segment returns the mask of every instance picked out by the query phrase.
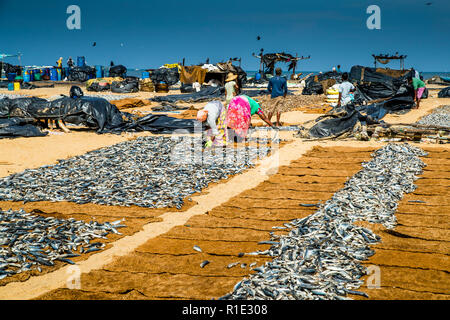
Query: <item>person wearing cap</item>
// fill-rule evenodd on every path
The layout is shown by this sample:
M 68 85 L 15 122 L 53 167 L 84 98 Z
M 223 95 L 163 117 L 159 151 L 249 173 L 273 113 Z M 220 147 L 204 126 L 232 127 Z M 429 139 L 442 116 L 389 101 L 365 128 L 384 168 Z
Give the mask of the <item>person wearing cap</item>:
M 198 111 L 197 116 L 197 120 L 200 122 L 206 122 L 210 129 L 207 132 L 207 140 L 206 147 L 217 146 L 226 146 L 227 142 L 226 108 L 220 101 L 219 101 L 211 101 L 206 104 L 204 108 Z
M 274 113 L 276 113 L 277 120 L 276 125 L 281 127 L 280 117 L 281 119 L 281 113 L 283 110 L 285 100 L 287 93 L 287 80 L 282 76 L 282 69 L 277 67 L 276 72 L 276 76 L 271 78 L 269 81 L 268 88 L 269 93 L 271 93 L 271 101 L 270 99 L 271 107 L 268 113 L 268 119 L 271 120 Z
M 226 98 L 226 106 L 228 106 L 230 102 L 237 94 L 239 88 L 235 80 L 239 77 L 238 76 L 232 73 L 229 73 L 225 81 L 226 82 L 225 86 Z

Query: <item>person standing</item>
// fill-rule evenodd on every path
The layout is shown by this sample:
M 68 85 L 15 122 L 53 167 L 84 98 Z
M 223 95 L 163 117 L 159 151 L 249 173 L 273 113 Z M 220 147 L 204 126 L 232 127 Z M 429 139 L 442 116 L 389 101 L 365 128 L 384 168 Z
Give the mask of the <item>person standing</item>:
M 69 57 L 68 61 L 67 59 L 67 64 L 69 68 L 72 68 L 74 65 L 74 63 L 71 57 Z
M 336 72 L 341 73 L 341 67 L 342 66 L 338 65 L 337 66 Z
M 277 126 L 281 126 L 280 117 L 281 119 L 281 113 L 283 110 L 285 100 L 287 93 L 287 82 L 286 78 L 282 77 L 282 69 L 277 67 L 276 72 L 276 76 L 271 78 L 269 81 L 268 88 L 269 93 L 271 93 L 271 101 L 270 99 L 271 107 L 268 113 L 268 119 L 271 121 L 273 115 L 276 113 L 277 120 L 276 123 Z
M 56 68 L 58 77 L 57 78 L 58 81 L 62 80 L 62 69 L 63 61 L 63 57 L 60 57 L 57 62 L 57 66 Z
M 237 95 L 238 87 L 238 86 L 235 80 L 237 79 L 237 75 L 233 74 L 234 73 L 229 73 L 228 76 L 225 81 L 227 83 L 225 84 L 226 100 L 225 105 L 228 106 L 231 100 Z
M 410 78 L 409 83 L 412 84 L 412 85 L 414 89 L 414 97 L 415 107 L 412 108 L 417 109 L 418 109 L 420 104 L 420 101 L 425 90 L 425 84 L 421 79 L 414 77 L 412 78 Z

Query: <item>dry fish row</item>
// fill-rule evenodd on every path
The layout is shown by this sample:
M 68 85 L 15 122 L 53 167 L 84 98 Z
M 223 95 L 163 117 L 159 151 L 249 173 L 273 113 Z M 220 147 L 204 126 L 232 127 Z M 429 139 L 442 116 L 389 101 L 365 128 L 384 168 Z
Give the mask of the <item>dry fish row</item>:
M 91 244 L 91 240 L 104 239 L 111 233 L 121 234 L 117 229 L 124 227 L 123 220 L 119 220 L 102 224 L 92 221 L 88 223 L 72 219 L 58 219 L 54 217 L 44 217 L 21 211 L 0 211 L 0 280 L 12 275 L 32 270 L 37 270 L 41 272 L 41 265 L 53 266 L 55 261 L 60 261 L 71 264 L 75 264 L 70 258 L 79 256 L 84 253 L 88 253 L 101 250 L 106 244 L 97 241 Z
M 445 127 L 450 127 L 450 106 L 440 106 L 442 107 L 435 108 L 432 113 L 427 115 L 423 117 L 418 121 L 417 120 L 417 124 L 425 125 L 429 125 Z
M 134 96 L 126 95 L 122 95 L 104 94 L 88 94 L 87 97 L 102 98 L 108 101 L 116 100 L 120 100 L 125 99 L 134 98 Z
M 339 191 L 313 214 L 302 219 L 297 219 L 276 228 L 290 230 L 289 234 L 280 236 L 271 232 L 272 240 L 260 242 L 273 245 L 269 250 L 253 252 L 245 255 L 266 255 L 274 257 L 272 261 L 253 269 L 258 272 L 237 283 L 232 292 L 220 299 L 349 299 L 346 294 L 357 294 L 366 296 L 366 293 L 355 291 L 363 284 L 362 278 L 368 271 L 360 262 L 368 259 L 374 252 L 369 246 L 380 241 L 380 237 L 368 229 L 352 223 L 357 220 L 363 220 L 381 223 L 391 229 L 395 224 L 395 212 L 398 202 L 404 193 L 412 192 L 415 188 L 414 181 L 425 165 L 418 157 L 426 155 L 422 150 L 406 144 L 402 145 L 391 144 L 375 152 L 371 161 L 363 164 L 363 169 L 347 182 L 345 187 Z
M 271 147 L 266 146 L 238 148 L 239 149 L 228 148 L 203 152 L 201 138 L 181 137 L 174 139 L 167 137 L 141 137 L 135 140 L 121 143 L 65 160 L 60 160 L 58 164 L 45 166 L 35 169 L 28 169 L 23 172 L 0 179 L 0 201 L 71 201 L 79 204 L 90 203 L 109 205 L 152 207 L 152 208 L 173 207 L 181 208 L 185 197 L 200 191 L 209 184 L 239 173 L 254 165 L 254 159 L 266 157 Z

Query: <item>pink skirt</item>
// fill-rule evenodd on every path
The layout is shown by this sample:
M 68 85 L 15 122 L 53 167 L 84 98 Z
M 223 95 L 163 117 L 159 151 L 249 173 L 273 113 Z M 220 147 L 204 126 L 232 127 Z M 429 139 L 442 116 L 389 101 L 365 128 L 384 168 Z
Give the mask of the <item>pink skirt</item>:
M 239 96 L 235 96 L 230 102 L 229 106 L 228 106 L 226 122 L 228 127 L 234 130 L 237 135 L 243 138 L 247 137 L 247 132 L 250 126 L 251 122 L 251 118 L 250 105 L 247 99 Z
M 417 99 L 421 99 L 422 96 L 424 92 L 425 88 L 426 87 L 420 87 L 422 88 L 418 88 L 417 91 Z

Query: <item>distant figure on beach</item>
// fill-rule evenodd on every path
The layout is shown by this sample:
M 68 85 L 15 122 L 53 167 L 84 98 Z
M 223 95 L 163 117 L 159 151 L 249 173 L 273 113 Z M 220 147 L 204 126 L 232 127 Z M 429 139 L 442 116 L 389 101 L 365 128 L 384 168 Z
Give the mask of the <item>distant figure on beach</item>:
M 286 111 L 284 110 L 285 104 L 285 100 L 287 93 L 287 80 L 283 77 L 281 77 L 282 73 L 282 69 L 277 67 L 276 72 L 276 76 L 271 78 L 268 85 L 268 90 L 271 94 L 271 99 L 270 101 L 271 105 L 268 112 L 268 117 L 270 121 L 275 113 L 277 118 L 276 125 L 281 127 L 280 117 L 281 119 L 281 112 Z
M 341 73 L 341 66 L 339 65 L 337 65 L 337 67 L 336 71 L 339 73 Z
M 212 101 L 208 102 L 204 108 L 198 111 L 197 116 L 197 120 L 201 122 L 206 122 L 210 129 L 207 132 L 207 138 L 206 147 L 217 146 L 226 146 L 227 142 L 227 135 L 226 112 L 226 107 L 219 101 Z
M 339 86 L 338 92 L 339 91 L 338 107 L 346 105 L 352 100 L 350 94 L 351 92 L 355 91 L 356 88 L 348 81 L 348 73 L 346 72 L 342 74 L 342 79 L 343 81 Z
M 57 68 L 61 69 L 62 67 L 63 59 L 61 56 L 57 61 Z
M 113 65 L 114 67 L 114 62 L 112 60 L 110 63 L 111 68 Z
M 413 77 L 409 79 L 409 84 L 413 86 L 414 90 L 414 97 L 415 107 L 412 108 L 414 109 L 418 109 L 420 105 L 420 101 L 424 92 L 426 87 L 424 81 L 423 81 L 419 78 Z
M 230 102 L 237 94 L 239 88 L 235 80 L 239 77 L 238 76 L 232 73 L 229 73 L 228 76 L 225 81 L 226 82 L 225 86 L 226 100 L 226 106 L 228 106 Z
M 72 68 L 74 65 L 74 63 L 71 57 L 69 57 L 68 61 L 67 59 L 67 64 L 69 68 Z

